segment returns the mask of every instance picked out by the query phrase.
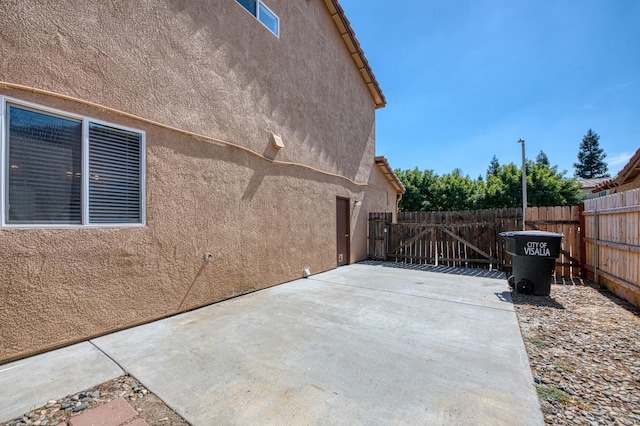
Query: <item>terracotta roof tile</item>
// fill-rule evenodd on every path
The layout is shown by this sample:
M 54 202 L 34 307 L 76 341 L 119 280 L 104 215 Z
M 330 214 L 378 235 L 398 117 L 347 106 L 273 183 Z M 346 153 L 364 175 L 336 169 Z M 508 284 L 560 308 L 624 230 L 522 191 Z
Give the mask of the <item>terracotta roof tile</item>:
M 621 186 L 634 180 L 640 173 L 640 148 L 639 148 L 619 173 L 613 178 L 605 181 L 596 186 L 596 187 L 592 192 L 596 193 Z
M 376 108 L 383 108 L 386 104 L 386 100 L 370 66 L 356 37 L 351 25 L 338 1 L 339 0 L 323 0 L 337 28 L 344 40 L 345 44 L 352 56 L 356 65 L 362 74 L 363 78 L 373 97 Z

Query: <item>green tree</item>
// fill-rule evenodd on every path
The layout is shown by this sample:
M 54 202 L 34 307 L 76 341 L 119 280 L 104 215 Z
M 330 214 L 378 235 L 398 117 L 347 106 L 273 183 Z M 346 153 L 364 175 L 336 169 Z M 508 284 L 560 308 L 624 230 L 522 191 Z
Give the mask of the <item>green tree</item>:
M 426 211 L 431 210 L 434 202 L 433 190 L 437 176 L 430 170 L 420 171 L 417 167 L 412 170 L 402 170 L 398 169 L 394 171 L 405 187 L 406 191 L 399 204 L 400 211 Z
M 575 172 L 575 176 L 585 179 L 599 178 L 604 177 L 609 177 L 607 163 L 603 160 L 607 157 L 603 149 L 599 147 L 599 135 L 590 129 L 584 137 L 583 137 L 579 147 L 578 158 L 578 162 L 574 163 Z
M 519 207 L 522 203 L 521 169 L 513 163 L 509 163 L 498 168 L 495 174 L 491 174 L 487 175 L 486 187 L 479 203 L 480 207 L 485 209 Z
M 437 178 L 433 194 L 434 196 L 433 210 L 444 211 L 472 210 L 478 208 L 478 201 L 482 195 L 479 192 L 479 188 L 484 186 L 484 183 L 480 183 L 471 179 L 468 175 L 463 175 L 461 169 L 455 169 L 450 173 Z
M 493 155 L 488 168 L 487 171 L 487 175 L 497 175 L 498 170 L 500 166 L 498 159 L 496 155 Z
M 548 166 L 550 166 L 550 163 L 548 158 L 546 154 L 541 150 L 537 156 L 536 157 L 536 163 L 542 164 Z
M 528 160 L 526 164 L 527 178 L 527 206 L 554 206 L 577 205 L 582 201 L 582 195 L 580 191 L 580 185 L 573 179 L 565 177 L 566 171 L 559 173 L 556 166 L 550 166 L 541 162 Z M 520 167 L 513 163 L 510 163 L 500 167 L 496 175 L 488 176 L 484 196 L 481 203 L 482 208 L 503 208 L 520 207 L 522 203 L 522 172 Z
M 420 171 L 416 168 L 412 170 L 395 170 L 407 190 L 399 205 L 401 211 L 453 211 L 520 207 L 522 203 L 522 169 L 513 162 L 496 168 L 494 173 L 488 173 L 485 180 L 480 178 L 473 180 L 459 169 L 454 169 L 451 173 L 439 176 L 431 170 Z M 533 162 L 529 160 L 526 162 L 528 206 L 556 206 L 575 205 L 582 201 L 580 186 L 574 179 L 565 176 L 566 171 L 558 172 L 556 166 L 550 166 L 543 161 Z
M 566 171 L 559 173 L 556 166 L 550 166 L 540 162 L 527 162 L 527 174 L 528 206 L 569 206 L 579 204 L 583 199 L 580 189 L 580 184 L 573 179 L 565 177 Z

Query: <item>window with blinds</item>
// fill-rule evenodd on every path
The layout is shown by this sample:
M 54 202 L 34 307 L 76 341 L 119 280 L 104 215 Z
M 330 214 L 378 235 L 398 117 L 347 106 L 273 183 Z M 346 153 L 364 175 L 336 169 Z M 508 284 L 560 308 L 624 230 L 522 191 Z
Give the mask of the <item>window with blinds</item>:
M 144 132 L 129 129 L 51 110 L 40 109 L 36 106 L 5 102 L 4 171 L 3 223 L 7 225 L 38 226 L 57 225 L 144 225 Z
M 8 114 L 7 181 L 6 222 L 16 224 L 40 223 L 45 224 L 81 224 L 81 174 L 82 122 L 42 113 L 10 105 Z
M 89 122 L 89 219 L 91 223 L 139 223 L 141 219 L 141 190 L 140 186 L 141 160 L 141 134 L 109 126 Z

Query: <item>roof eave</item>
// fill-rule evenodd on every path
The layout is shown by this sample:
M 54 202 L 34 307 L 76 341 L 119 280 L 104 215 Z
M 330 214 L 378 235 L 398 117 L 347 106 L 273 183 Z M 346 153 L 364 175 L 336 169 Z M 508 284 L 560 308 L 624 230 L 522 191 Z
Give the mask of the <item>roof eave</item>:
M 621 186 L 630 182 L 640 174 L 640 148 L 639 148 L 619 173 L 613 178 L 603 182 L 595 187 L 592 191 L 592 193 L 596 193 Z
M 345 44 L 362 76 L 364 81 L 372 95 L 376 109 L 386 106 L 386 100 L 369 64 L 350 24 L 342 8 L 337 0 L 323 0 Z
M 385 176 L 395 189 L 397 194 L 403 194 L 407 191 L 404 186 L 398 177 L 390 166 L 385 156 L 376 156 L 374 160 Z

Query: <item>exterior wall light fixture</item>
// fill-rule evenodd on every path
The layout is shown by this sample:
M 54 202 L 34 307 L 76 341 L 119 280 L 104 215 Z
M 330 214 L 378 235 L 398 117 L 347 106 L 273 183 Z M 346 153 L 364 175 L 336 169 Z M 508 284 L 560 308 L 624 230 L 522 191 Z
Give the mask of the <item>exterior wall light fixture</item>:
M 278 150 L 284 148 L 284 145 L 281 136 L 274 133 L 272 133 L 272 144 L 274 148 Z

